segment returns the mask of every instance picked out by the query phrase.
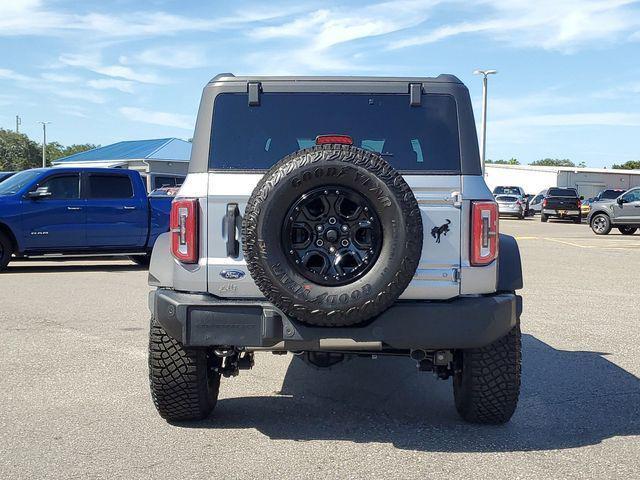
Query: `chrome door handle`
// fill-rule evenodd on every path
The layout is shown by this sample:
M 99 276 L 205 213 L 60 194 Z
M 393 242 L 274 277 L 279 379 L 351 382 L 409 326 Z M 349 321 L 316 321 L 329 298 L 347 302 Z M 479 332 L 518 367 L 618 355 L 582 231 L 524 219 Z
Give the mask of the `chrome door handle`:
M 134 206 L 124 206 L 123 209 L 128 210 L 133 210 L 137 208 Z
M 82 209 L 81 207 L 75 207 L 67 206 L 67 210 L 74 211 L 78 211 Z

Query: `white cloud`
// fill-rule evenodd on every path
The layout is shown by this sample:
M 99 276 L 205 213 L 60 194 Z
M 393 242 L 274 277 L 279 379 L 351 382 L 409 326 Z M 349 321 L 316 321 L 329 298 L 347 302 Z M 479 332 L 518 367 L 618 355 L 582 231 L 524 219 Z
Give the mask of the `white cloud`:
M 30 81 L 31 79 L 30 77 L 20 74 L 12 70 L 8 69 L 0 68 L 0 79 L 12 80 L 20 82 L 21 81 Z
M 79 34 L 105 38 L 135 38 L 155 36 L 169 36 L 185 32 L 208 31 L 217 31 L 289 15 L 300 10 L 300 6 L 260 9 L 249 13 L 239 11 L 229 16 L 193 17 L 171 14 L 157 10 L 130 12 L 121 14 L 87 13 L 70 13 L 56 10 L 44 4 L 43 0 L 0 0 L 0 36 L 32 35 L 37 36 L 45 36 Z M 83 6 L 81 2 L 75 2 L 74 10 L 80 12 Z
M 94 79 L 88 81 L 87 85 L 95 89 L 102 90 L 113 89 L 118 90 L 122 92 L 129 93 L 134 93 L 134 82 L 129 81 L 125 80 L 113 79 Z
M 60 83 L 76 83 L 81 81 L 82 79 L 81 77 L 73 75 L 61 74 L 57 73 L 45 72 L 40 76 L 45 80 Z
M 256 41 L 275 41 L 284 40 L 289 42 L 285 49 L 273 49 L 250 55 L 246 62 L 264 70 L 270 69 L 277 72 L 287 73 L 339 71 L 377 69 L 374 65 L 356 65 L 356 54 L 351 55 L 347 52 L 338 51 L 338 47 L 344 46 L 351 42 L 385 36 L 419 25 L 429 17 L 432 8 L 441 2 L 437 0 L 403 0 L 379 2 L 355 8 L 349 6 L 324 8 L 304 12 L 283 22 L 255 28 L 247 34 Z
M 123 64 L 130 64 L 134 63 L 179 69 L 186 69 L 202 67 L 207 65 L 205 52 L 203 48 L 195 45 L 184 45 L 182 46 L 171 46 L 150 48 L 143 51 L 130 57 L 123 56 L 118 60 Z
M 571 51 L 588 43 L 613 41 L 630 34 L 640 26 L 640 12 L 631 6 L 636 3 L 632 0 L 542 0 L 538 1 L 516 0 L 507 1 L 493 0 L 477 0 L 469 4 L 478 12 L 476 20 L 455 23 L 437 26 L 426 32 L 411 35 L 399 40 L 395 40 L 388 45 L 392 49 L 428 44 L 464 34 L 484 34 L 495 40 L 518 46 L 534 47 L 552 50 Z
M 166 83 L 154 73 L 144 73 L 138 72 L 129 67 L 121 65 L 103 65 L 99 55 L 90 54 L 88 55 L 82 54 L 64 54 L 59 57 L 60 62 L 65 65 L 87 69 L 91 71 L 105 76 L 118 78 L 142 83 L 155 84 L 161 84 Z
M 178 128 L 186 130 L 193 130 L 194 126 L 194 118 L 189 115 L 178 114 L 165 112 L 155 111 L 134 107 L 121 107 L 118 110 L 123 116 L 132 121 Z

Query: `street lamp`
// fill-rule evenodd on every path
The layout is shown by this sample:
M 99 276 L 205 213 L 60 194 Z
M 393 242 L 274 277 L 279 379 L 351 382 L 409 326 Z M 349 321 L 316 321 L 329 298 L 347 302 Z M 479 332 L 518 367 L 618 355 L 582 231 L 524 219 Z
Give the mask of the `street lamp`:
M 488 75 L 494 74 L 498 73 L 497 70 L 475 70 L 473 73 L 477 75 L 483 75 L 483 94 L 482 117 L 482 133 L 481 156 L 482 171 L 484 175 L 485 167 L 486 143 L 486 133 L 487 111 L 487 79 Z
M 46 166 L 46 147 L 47 143 L 46 136 L 46 125 L 52 123 L 48 121 L 39 121 L 38 123 L 42 124 L 43 128 L 43 134 L 42 155 L 42 167 L 45 168 Z

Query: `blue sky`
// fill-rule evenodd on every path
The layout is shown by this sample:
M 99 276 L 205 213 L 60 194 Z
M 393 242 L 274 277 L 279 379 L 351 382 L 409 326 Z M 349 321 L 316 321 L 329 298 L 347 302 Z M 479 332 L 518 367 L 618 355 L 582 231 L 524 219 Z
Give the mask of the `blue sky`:
M 491 78 L 487 156 L 494 159 L 516 157 L 525 163 L 544 157 L 569 158 L 596 167 L 640 159 L 640 4 L 622 0 L 521 1 L 473 0 L 322 1 L 308 0 L 242 1 L 81 1 L 0 0 L 0 127 L 15 129 L 15 114 L 22 115 L 22 131 L 39 140 L 42 136 L 37 120 L 50 120 L 48 138 L 66 144 L 87 142 L 105 144 L 125 139 L 191 136 L 202 86 L 217 73 L 258 74 L 414 75 L 456 74 L 469 86 L 478 120 L 480 116 L 481 81 L 471 73 L 475 68 L 496 68 L 500 73 Z

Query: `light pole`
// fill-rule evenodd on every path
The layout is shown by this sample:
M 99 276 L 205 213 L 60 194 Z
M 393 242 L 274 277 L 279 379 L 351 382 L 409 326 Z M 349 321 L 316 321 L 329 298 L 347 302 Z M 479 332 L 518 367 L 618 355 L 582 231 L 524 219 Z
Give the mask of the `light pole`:
M 43 135 L 42 156 L 42 167 L 45 168 L 46 166 L 46 147 L 47 143 L 46 136 L 46 125 L 52 123 L 48 121 L 39 121 L 38 123 L 42 124 L 43 128 Z
M 482 116 L 482 132 L 481 155 L 481 159 L 482 171 L 484 175 L 485 169 L 486 141 L 487 108 L 487 79 L 488 75 L 494 74 L 498 73 L 497 70 L 475 70 L 473 73 L 477 75 L 483 75 L 483 93 Z

